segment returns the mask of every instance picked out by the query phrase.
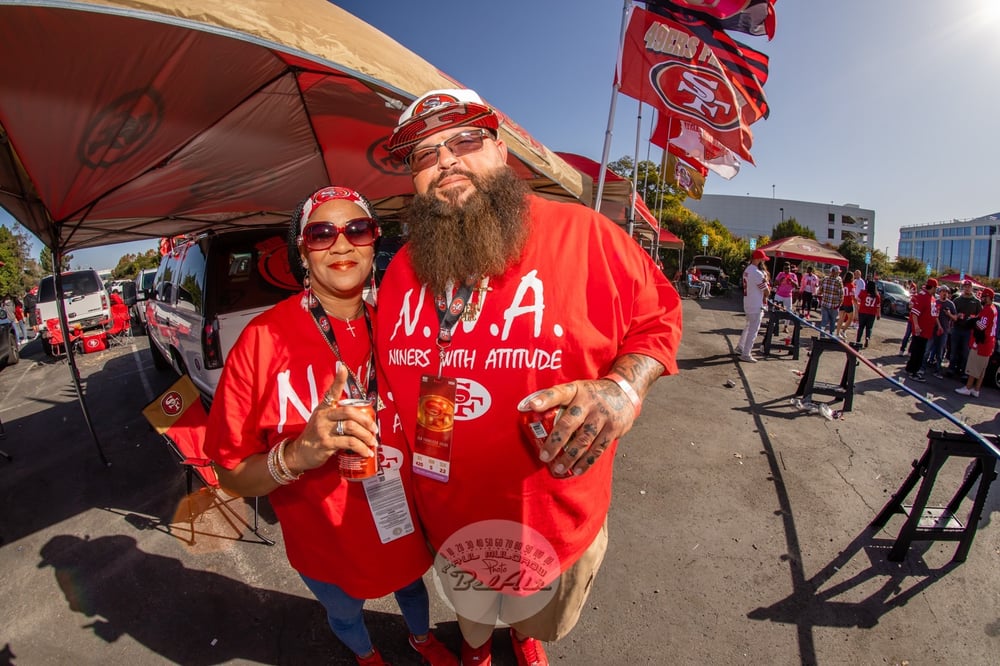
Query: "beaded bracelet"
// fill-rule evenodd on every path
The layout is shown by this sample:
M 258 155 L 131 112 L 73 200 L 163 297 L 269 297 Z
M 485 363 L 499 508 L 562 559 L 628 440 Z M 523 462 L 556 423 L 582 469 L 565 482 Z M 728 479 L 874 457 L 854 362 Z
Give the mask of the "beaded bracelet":
M 617 384 L 629 399 L 635 410 L 635 417 L 638 417 L 641 411 L 642 401 L 638 394 L 631 384 L 620 375 L 614 372 L 610 372 L 602 379 L 607 379 Z

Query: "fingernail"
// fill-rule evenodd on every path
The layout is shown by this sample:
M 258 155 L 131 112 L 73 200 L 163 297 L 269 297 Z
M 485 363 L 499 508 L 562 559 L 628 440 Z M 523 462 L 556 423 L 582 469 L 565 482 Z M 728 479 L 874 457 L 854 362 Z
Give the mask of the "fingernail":
M 526 396 L 518 403 L 517 408 L 520 411 L 529 411 L 529 405 L 537 406 L 541 404 L 541 400 L 540 395 L 543 391 L 537 391 Z
M 547 462 L 551 459 L 547 451 L 543 450 L 541 450 L 539 454 L 540 461 Z
M 342 363 L 338 360 L 335 365 L 335 374 L 339 373 Z
M 553 469 L 553 471 L 557 474 L 563 474 L 565 471 L 565 466 L 562 464 L 557 464 Z

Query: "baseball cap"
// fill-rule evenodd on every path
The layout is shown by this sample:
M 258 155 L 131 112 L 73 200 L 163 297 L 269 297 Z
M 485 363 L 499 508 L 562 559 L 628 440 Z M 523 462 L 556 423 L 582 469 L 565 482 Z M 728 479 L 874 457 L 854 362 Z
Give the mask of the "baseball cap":
M 963 287 L 964 286 L 972 286 L 972 281 L 968 279 L 967 279 L 962 282 Z
M 753 251 L 752 257 L 752 261 L 763 260 L 767 260 L 767 255 L 762 249 L 758 249 Z
M 930 290 L 938 288 L 938 281 L 934 278 L 928 278 L 925 284 L 925 289 Z
M 984 298 L 989 297 L 990 299 L 994 299 L 995 292 L 990 288 L 984 288 L 981 293 L 979 297 Z
M 427 92 L 411 104 L 402 114 L 387 143 L 387 149 L 398 159 L 405 160 L 416 144 L 428 136 L 449 128 L 468 126 L 488 129 L 496 133 L 499 127 L 500 119 L 493 109 L 487 105 L 475 91 L 468 89 L 441 89 Z

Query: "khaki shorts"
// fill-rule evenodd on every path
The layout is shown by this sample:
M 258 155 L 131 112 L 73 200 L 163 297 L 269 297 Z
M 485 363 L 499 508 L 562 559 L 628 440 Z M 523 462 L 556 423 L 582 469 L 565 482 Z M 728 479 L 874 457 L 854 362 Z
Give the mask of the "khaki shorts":
M 970 376 L 976 379 L 981 379 L 983 376 L 988 365 L 989 357 L 980 355 L 974 350 L 972 350 L 966 364 L 966 373 Z
M 556 641 L 567 635 L 578 621 L 606 552 L 608 543 L 607 524 L 606 520 L 592 543 L 572 566 L 561 574 L 554 593 L 547 592 L 544 598 L 541 592 L 524 597 L 517 597 L 496 592 L 492 604 L 486 602 L 484 609 L 489 608 L 495 615 L 497 621 L 487 624 L 457 614 L 457 618 L 464 639 L 472 647 L 483 645 L 491 636 L 498 622 L 509 625 L 522 634 L 547 642 Z M 537 606 L 539 600 L 544 602 L 540 609 L 534 610 L 532 606 Z

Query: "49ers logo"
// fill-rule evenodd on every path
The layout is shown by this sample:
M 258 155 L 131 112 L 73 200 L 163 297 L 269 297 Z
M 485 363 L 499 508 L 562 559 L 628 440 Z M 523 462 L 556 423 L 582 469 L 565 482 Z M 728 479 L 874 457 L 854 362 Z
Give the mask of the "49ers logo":
M 460 315 L 464 308 L 465 304 L 464 299 L 456 298 L 452 303 L 449 309 L 452 314 L 456 316 Z
M 176 391 L 169 391 L 161 400 L 160 405 L 163 412 L 169 416 L 174 416 L 180 413 L 183 409 L 183 399 L 180 393 Z
M 659 96 L 669 108 L 680 114 L 698 119 L 719 130 L 731 130 L 739 127 L 739 108 L 731 90 L 730 84 L 715 71 L 685 63 L 669 61 L 653 65 L 650 69 L 649 75 L 651 83 Z

